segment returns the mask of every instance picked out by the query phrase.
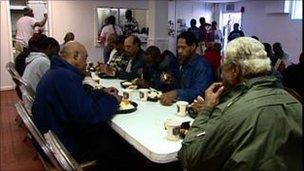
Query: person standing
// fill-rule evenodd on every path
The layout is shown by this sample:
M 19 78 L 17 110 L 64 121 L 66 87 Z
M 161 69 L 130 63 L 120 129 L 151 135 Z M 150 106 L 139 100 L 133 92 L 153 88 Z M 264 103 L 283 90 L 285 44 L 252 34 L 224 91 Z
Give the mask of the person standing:
M 221 30 L 217 29 L 217 23 L 218 22 L 214 21 L 211 23 L 214 34 L 214 42 L 217 43 L 219 43 L 222 47 L 223 45 L 223 38 Z
M 38 21 L 34 18 L 34 14 L 32 9 L 28 7 L 27 7 L 23 9 L 24 15 L 24 16 L 19 19 L 18 20 L 16 24 L 17 31 L 16 36 L 15 48 L 18 54 L 22 52 L 24 47 L 28 47 L 28 43 L 29 39 L 33 36 L 35 27 L 43 27 L 45 24 L 47 20 L 48 16 L 45 12 L 43 21 L 37 22 Z
M 115 17 L 111 15 L 111 16 L 108 17 L 108 25 L 104 26 L 100 35 L 101 40 L 100 38 L 102 44 L 104 45 L 103 57 L 104 61 L 102 62 L 106 63 L 108 62 L 110 54 L 112 50 L 109 46 L 109 37 L 111 34 L 118 35 L 122 35 L 122 31 L 118 25 L 116 25 L 116 21 Z
M 201 29 L 199 29 L 196 25 L 196 21 L 195 19 L 191 19 L 190 23 L 191 27 L 187 29 L 189 30 L 188 31 L 192 32 L 195 36 L 198 43 L 199 42 L 202 40 L 202 33 Z
M 132 15 L 132 11 L 129 9 L 125 12 L 125 16 L 126 20 L 125 19 L 124 24 L 123 31 L 124 35 L 128 36 L 135 32 L 139 33 L 139 25 L 137 21 Z
M 232 32 L 231 31 L 228 37 L 228 41 L 231 41 L 236 38 L 240 37 L 244 37 L 244 32 L 241 30 L 239 30 L 239 25 L 240 24 L 236 23 L 233 25 L 234 29 Z

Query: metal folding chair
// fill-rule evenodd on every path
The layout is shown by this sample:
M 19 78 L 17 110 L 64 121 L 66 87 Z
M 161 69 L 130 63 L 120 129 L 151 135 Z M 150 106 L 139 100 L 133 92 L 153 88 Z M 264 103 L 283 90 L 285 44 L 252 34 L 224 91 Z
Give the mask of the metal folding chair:
M 6 68 L 9 73 L 12 77 L 15 76 L 19 76 L 20 77 L 19 73 L 17 72 L 15 68 L 15 64 L 13 62 L 9 62 L 6 64 Z
M 19 86 L 22 93 L 23 99 L 25 98 L 27 100 L 31 103 L 33 103 L 35 97 L 35 93 L 34 91 L 27 83 L 22 77 L 18 76 L 13 76 L 13 79 L 15 83 Z
M 83 170 L 73 157 L 71 155 L 61 142 L 57 136 L 50 130 L 48 132 L 44 134 L 45 139 L 49 146 L 53 154 L 57 160 L 60 164 L 63 169 L 68 171 L 73 170 L 81 171 Z
M 50 147 L 50 148 L 57 160 L 60 164 L 64 170 L 69 170 L 67 171 L 74 170 L 80 171 L 85 170 L 89 170 L 95 166 L 96 164 L 96 160 L 83 163 L 79 164 L 71 155 L 56 135 L 55 133 L 50 130 L 48 132 L 44 134 L 44 136 L 46 140 Z
M 18 102 L 15 106 L 19 115 L 26 126 L 29 132 L 31 140 L 32 140 L 34 148 L 35 148 L 46 170 L 55 170 L 53 169 L 59 170 L 63 170 L 60 166 L 47 144 L 44 138 L 33 122 L 29 114 L 24 106 L 21 102 Z

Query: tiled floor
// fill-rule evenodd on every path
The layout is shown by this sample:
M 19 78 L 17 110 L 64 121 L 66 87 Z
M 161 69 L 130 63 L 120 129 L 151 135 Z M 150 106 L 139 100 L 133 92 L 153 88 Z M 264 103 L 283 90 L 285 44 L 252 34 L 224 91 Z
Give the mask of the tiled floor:
M 19 127 L 15 120 L 17 113 L 15 109 L 15 103 L 19 100 L 14 90 L 10 91 L 1 91 L 1 106 L 0 111 L 1 109 L 0 118 L 0 151 L 1 155 L 0 162 L 0 171 L 37 171 L 44 170 L 43 166 L 39 159 L 34 160 L 35 152 L 31 145 L 31 144 L 28 140 L 24 141 L 26 134 L 26 129 L 23 127 Z

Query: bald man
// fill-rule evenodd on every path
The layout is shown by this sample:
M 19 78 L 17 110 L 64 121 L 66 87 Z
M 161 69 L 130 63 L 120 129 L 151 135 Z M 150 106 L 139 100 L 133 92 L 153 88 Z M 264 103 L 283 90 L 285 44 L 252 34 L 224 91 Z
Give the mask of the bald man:
M 84 91 L 82 83 L 84 76 L 84 72 L 86 64 L 87 54 L 86 48 L 81 44 L 72 40 L 66 44 L 60 54 L 62 56 L 52 57 L 50 70 L 43 76 L 37 87 L 35 101 L 33 107 L 34 122 L 43 135 L 49 130 L 53 130 L 69 151 L 79 162 L 98 159 L 103 156 L 102 161 L 121 161 L 119 158 L 124 149 L 118 148 L 122 145 L 117 145 L 117 137 L 114 137 L 112 131 L 108 126 L 106 122 L 112 118 L 117 111 L 121 98 L 117 93 L 117 90 L 113 88 L 106 89 L 103 91 Z
M 124 47 L 125 53 L 129 59 L 129 61 L 125 71 L 119 72 L 118 74 L 118 78 L 123 79 L 131 80 L 132 79 L 141 77 L 143 71 L 144 61 L 145 61 L 144 52 L 141 48 L 141 43 L 140 39 L 136 36 L 135 35 L 131 35 L 127 37 L 124 42 Z

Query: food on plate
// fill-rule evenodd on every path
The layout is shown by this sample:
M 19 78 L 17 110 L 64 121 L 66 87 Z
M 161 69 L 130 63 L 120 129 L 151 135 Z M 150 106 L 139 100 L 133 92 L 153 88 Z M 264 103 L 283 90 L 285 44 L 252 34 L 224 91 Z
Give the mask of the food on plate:
M 137 85 L 131 85 L 126 88 L 127 89 L 133 89 L 131 90 L 137 89 Z
M 119 110 L 124 110 L 133 109 L 134 107 L 130 102 L 130 101 L 126 99 L 122 99 L 121 103 L 120 104 Z
M 125 81 L 127 82 L 122 82 L 122 85 L 125 86 L 131 86 L 132 84 L 132 82 L 131 82 Z
M 136 84 L 136 83 L 138 79 L 139 78 L 136 78 L 132 80 L 132 84 Z

